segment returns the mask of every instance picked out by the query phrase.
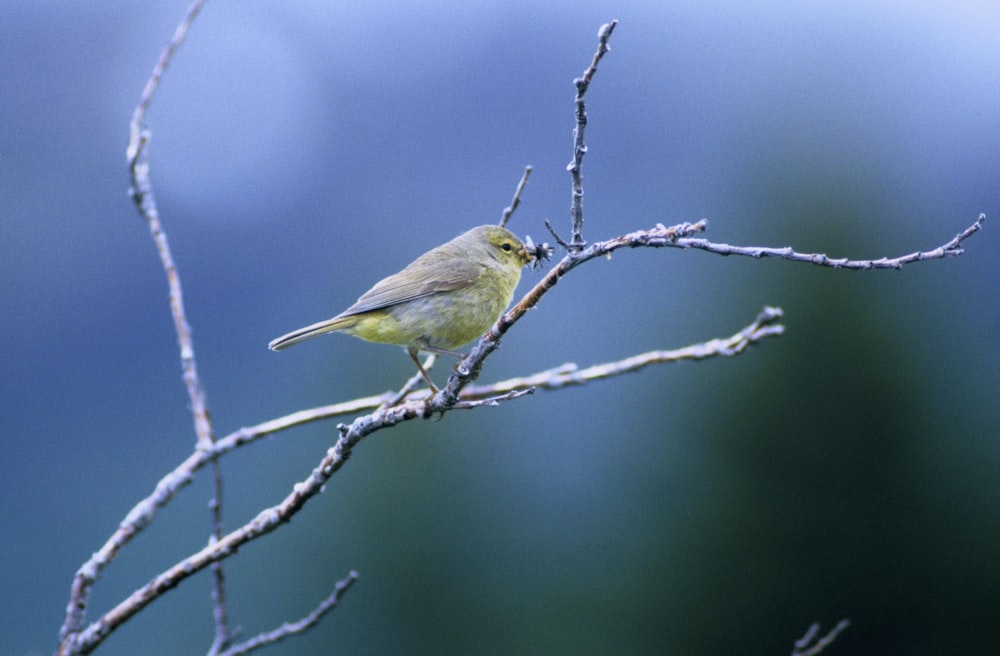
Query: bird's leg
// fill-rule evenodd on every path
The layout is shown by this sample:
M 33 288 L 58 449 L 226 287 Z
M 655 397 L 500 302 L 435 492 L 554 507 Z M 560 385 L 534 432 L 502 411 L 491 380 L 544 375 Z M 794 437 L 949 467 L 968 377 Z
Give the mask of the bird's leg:
M 420 361 L 418 355 L 420 349 L 411 347 L 407 348 L 407 352 L 416 365 L 420 373 L 427 383 L 432 394 L 437 394 L 439 390 L 434 383 Z
M 418 359 L 418 352 L 423 351 L 434 354 L 452 356 L 460 361 L 465 359 L 466 355 L 460 352 L 431 346 L 423 343 L 415 347 L 408 347 L 407 351 L 416 364 L 420 372 L 423 376 L 434 393 L 439 391 L 433 383 Z M 453 366 L 453 371 L 457 368 Z
M 426 352 L 439 355 L 447 355 L 455 358 L 462 361 L 468 355 L 457 351 L 423 345 L 421 345 L 418 349 Z

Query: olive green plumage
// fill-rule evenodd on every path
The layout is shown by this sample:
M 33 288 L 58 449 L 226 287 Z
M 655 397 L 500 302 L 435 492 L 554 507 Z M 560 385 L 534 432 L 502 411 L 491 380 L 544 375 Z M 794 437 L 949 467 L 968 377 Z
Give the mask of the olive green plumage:
M 327 332 L 341 332 L 372 342 L 403 345 L 420 367 L 415 355 L 420 351 L 455 354 L 454 349 L 479 337 L 495 322 L 510 303 L 523 266 L 532 258 L 520 240 L 504 227 L 485 225 L 470 230 L 422 255 L 401 271 L 378 282 L 351 306 L 333 318 L 291 332 L 270 342 L 269 348 L 276 351 Z

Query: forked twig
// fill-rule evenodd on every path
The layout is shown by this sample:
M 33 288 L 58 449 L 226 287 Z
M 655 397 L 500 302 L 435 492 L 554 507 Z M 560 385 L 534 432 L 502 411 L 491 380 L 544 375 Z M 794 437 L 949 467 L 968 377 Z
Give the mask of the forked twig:
M 780 308 L 765 307 L 758 315 L 754 322 L 728 338 L 720 338 L 678 349 L 652 351 L 605 363 L 594 365 L 581 369 L 574 363 L 568 363 L 528 376 L 513 378 L 482 386 L 470 385 L 463 390 L 462 399 L 468 395 L 479 396 L 489 396 L 517 390 L 532 389 L 555 390 L 563 387 L 584 385 L 591 382 L 638 371 L 652 365 L 690 360 L 695 361 L 719 356 L 730 357 L 740 354 L 750 346 L 767 338 L 783 334 L 784 326 L 776 322 L 784 315 Z
M 142 91 L 131 120 L 126 155 L 132 183 L 130 193 L 141 216 L 146 220 L 167 277 L 171 311 L 178 340 L 184 381 L 190 401 L 198 448 L 212 448 L 213 434 L 205 393 L 198 375 L 190 328 L 186 320 L 181 283 L 166 235 L 161 225 L 149 172 L 148 149 L 149 133 L 144 126 L 145 115 L 161 79 L 173 55 L 184 40 L 188 30 L 204 4 L 204 0 L 195 0 L 189 7 L 162 52 Z M 93 583 L 106 565 L 139 529 L 132 527 L 117 531 L 108 543 L 79 569 L 75 577 L 64 623 L 60 631 L 60 653 L 75 653 L 75 636 L 82 629 Z M 221 568 L 216 568 L 213 590 L 216 643 L 223 644 L 228 636 L 224 578 Z M 210 504 L 213 522 L 213 537 L 222 536 L 221 507 L 222 479 L 218 463 L 214 463 L 214 494 Z
M 613 21 L 601 27 L 598 48 L 582 77 L 574 81 L 577 89 L 573 160 L 568 168 L 572 177 L 572 237 L 568 244 L 552 233 L 568 254 L 490 329 L 456 367 L 445 388 L 435 396 L 417 387 L 414 378 L 397 391 L 299 412 L 239 430 L 215 441 L 185 316 L 180 281 L 159 217 L 149 175 L 148 149 L 149 133 L 143 124 L 145 113 L 167 66 L 205 0 L 193 2 L 146 83 L 132 118 L 127 153 L 135 203 L 150 229 L 168 279 L 171 306 L 197 437 L 195 452 L 159 482 L 153 492 L 132 509 L 109 540 L 79 569 L 73 584 L 67 616 L 60 634 L 60 654 L 89 653 L 119 626 L 186 578 L 205 568 L 218 565 L 241 546 L 284 525 L 343 466 L 358 443 L 372 433 L 412 419 L 443 415 L 450 410 L 472 408 L 514 399 L 538 389 L 557 389 L 621 375 L 655 364 L 738 354 L 751 345 L 782 333 L 780 309 L 766 307 L 751 324 L 730 337 L 671 351 L 653 351 L 579 370 L 575 363 L 485 386 L 473 386 L 486 358 L 497 348 L 503 335 L 563 277 L 580 264 L 623 248 L 675 248 L 703 250 L 722 255 L 780 258 L 836 268 L 861 269 L 899 268 L 908 263 L 962 254 L 962 242 L 983 227 L 984 215 L 946 244 L 931 250 L 875 260 L 834 259 L 822 254 L 799 253 L 790 248 L 742 247 L 710 242 L 696 235 L 706 231 L 706 221 L 640 230 L 587 245 L 582 236 L 582 161 L 587 149 L 583 139 L 587 118 L 584 97 L 617 22 Z M 214 536 L 209 545 L 165 570 L 86 628 L 84 624 L 92 584 L 118 552 L 153 520 L 155 514 L 192 480 L 193 475 L 210 462 L 216 469 L 216 492 L 213 500 Z M 368 413 L 338 427 L 338 439 L 307 478 L 296 484 L 284 499 L 234 531 L 222 534 L 220 457 L 263 436 L 306 423 L 359 412 Z M 215 599 L 216 635 L 209 654 L 235 656 L 310 628 L 337 603 L 358 577 L 354 571 L 336 585 L 331 595 L 307 616 L 229 648 L 223 575 L 218 568 L 213 595 Z M 796 643 L 795 656 L 815 656 L 847 627 L 846 619 L 815 643 L 818 625 Z M 502 226 L 516 209 L 532 167 L 527 167 L 510 206 L 503 211 Z
M 522 194 L 529 178 L 533 170 L 533 166 L 527 165 L 525 170 L 516 188 L 510 205 L 503 210 L 499 226 L 505 227 L 514 211 L 518 208 Z
M 587 150 L 584 140 L 584 132 L 588 120 L 584 98 L 590 83 L 597 71 L 598 65 L 603 57 L 609 50 L 608 41 L 618 22 L 614 20 L 601 26 L 598 32 L 598 47 L 589 65 L 581 77 L 573 80 L 576 88 L 575 105 L 575 114 L 576 122 L 573 133 L 574 142 L 572 159 L 567 168 L 571 175 L 571 216 L 572 228 L 571 237 L 568 247 L 574 250 L 582 248 L 586 243 L 582 238 L 583 220 L 583 209 L 582 162 Z M 558 243 L 563 244 L 562 240 L 552 231 Z
M 331 594 L 325 599 L 310 613 L 304 617 L 294 622 L 286 622 L 272 631 L 264 632 L 219 653 L 218 656 L 241 656 L 261 647 L 279 642 L 285 638 L 305 631 L 317 624 L 324 615 L 337 607 L 341 599 L 358 578 L 357 572 L 351 571 L 346 578 L 337 582 Z
M 948 242 L 931 250 L 915 252 L 892 258 L 883 257 L 878 259 L 856 260 L 845 258 L 833 258 L 821 253 L 800 253 L 789 247 L 776 248 L 770 247 L 743 247 L 720 243 L 714 243 L 703 239 L 687 238 L 677 239 L 673 245 L 677 247 L 699 249 L 721 255 L 739 255 L 757 258 L 769 257 L 801 262 L 838 269 L 866 270 L 875 269 L 900 269 L 905 265 L 915 262 L 960 255 L 965 251 L 960 247 L 964 241 L 982 228 L 986 218 L 985 214 L 981 212 L 975 221 Z
M 843 619 L 829 632 L 824 636 L 817 638 L 820 630 L 820 626 L 817 622 L 810 626 L 806 633 L 802 638 L 795 642 L 792 656 L 815 656 L 821 652 L 835 640 L 850 624 L 849 620 Z

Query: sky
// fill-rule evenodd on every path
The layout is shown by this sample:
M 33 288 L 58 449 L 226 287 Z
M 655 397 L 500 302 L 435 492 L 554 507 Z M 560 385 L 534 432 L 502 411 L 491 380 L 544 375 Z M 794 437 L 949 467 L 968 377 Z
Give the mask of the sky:
M 339 312 L 379 279 L 471 226 L 498 221 L 526 164 L 534 169 L 510 229 L 550 242 L 543 220 L 568 233 L 574 80 L 589 63 L 601 24 L 620 20 L 589 94 L 583 236 L 591 242 L 655 225 L 707 219 L 711 240 L 868 259 L 934 249 L 986 213 L 985 228 L 966 242 L 964 256 L 915 263 L 897 271 L 835 271 L 804 264 L 665 249 L 621 251 L 571 272 L 506 336 L 479 381 L 488 382 L 573 362 L 582 366 L 735 334 L 766 304 L 783 308 L 786 333 L 733 358 L 676 364 L 430 421 L 411 422 L 366 438 L 346 465 L 289 525 L 245 547 L 227 563 L 231 618 L 248 636 L 307 614 L 350 569 L 361 575 L 339 608 L 309 633 L 271 648 L 269 653 L 786 654 L 811 623 L 853 622 L 829 654 L 994 654 L 1000 601 L 1000 441 L 997 183 L 1000 170 L 1000 8 L 989 2 L 770 2 L 523 3 L 207 3 L 172 62 L 148 112 L 152 182 L 182 283 L 202 381 L 218 435 L 299 410 L 394 389 L 413 372 L 400 350 L 334 335 L 273 354 L 268 340 Z M 186 9 L 183 1 L 0 4 L 0 449 L 0 605 L 0 644 L 17 656 L 53 653 L 75 571 L 195 444 L 164 279 L 149 232 L 130 202 L 125 157 L 129 118 L 159 53 Z M 280 433 L 224 457 L 226 527 L 234 529 L 286 496 L 325 455 L 345 417 Z M 95 586 L 90 621 L 208 540 L 210 480 L 203 471 L 107 569 Z M 212 638 L 210 580 L 198 574 L 114 633 L 97 654 L 205 653 Z M 525 270 L 519 295 L 544 275 Z

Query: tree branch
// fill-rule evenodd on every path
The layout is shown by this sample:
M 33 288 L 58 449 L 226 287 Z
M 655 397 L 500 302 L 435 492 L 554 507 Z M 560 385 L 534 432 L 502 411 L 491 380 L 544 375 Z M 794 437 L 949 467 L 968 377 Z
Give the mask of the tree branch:
M 140 95 L 140 100 L 134 110 L 130 125 L 130 138 L 126 153 L 128 161 L 132 162 L 138 159 L 140 149 L 145 145 L 148 135 L 144 133 L 144 121 L 145 115 L 165 71 L 176 50 L 183 42 L 190 27 L 204 4 L 205 0 L 194 0 L 189 6 L 185 15 L 177 26 L 173 35 L 164 48 L 157 62 Z
M 860 269 L 899 268 L 908 263 L 962 254 L 962 242 L 982 228 L 985 214 L 943 246 L 890 259 L 866 260 L 832 259 L 822 254 L 803 254 L 787 248 L 743 247 L 711 242 L 696 236 L 707 229 L 706 221 L 637 231 L 587 245 L 582 236 L 582 161 L 587 149 L 583 139 L 587 118 L 584 97 L 618 21 L 601 26 L 597 50 L 582 77 L 576 80 L 576 121 L 573 159 L 568 168 L 572 177 L 572 238 L 568 244 L 552 233 L 568 253 L 475 344 L 467 357 L 457 364 L 444 389 L 434 395 L 417 387 L 420 378 L 413 377 L 397 391 L 298 412 L 236 431 L 215 441 L 204 390 L 198 376 L 190 330 L 185 315 L 180 281 L 159 216 L 149 174 L 148 148 L 149 134 L 142 121 L 165 69 L 205 0 L 194 1 L 160 56 L 134 111 L 127 150 L 134 202 L 148 225 L 169 283 L 171 309 L 178 338 L 184 380 L 191 403 L 197 441 L 192 455 L 158 482 L 152 494 L 135 505 L 105 544 L 80 568 L 74 579 L 66 620 L 60 632 L 59 654 L 90 653 L 115 629 L 184 579 L 209 566 L 217 568 L 214 588 L 216 631 L 210 654 L 230 656 L 243 653 L 310 628 L 337 603 L 358 577 L 354 571 L 336 585 L 331 595 L 306 617 L 226 649 L 232 637 L 227 627 L 224 580 L 219 564 L 248 542 L 270 532 L 286 522 L 343 466 L 358 443 L 370 434 L 412 419 L 442 415 L 453 409 L 469 409 L 515 399 L 539 389 L 559 389 L 629 373 L 654 364 L 737 355 L 751 345 L 782 333 L 779 308 L 765 307 L 755 321 L 732 336 L 669 351 L 653 351 L 581 369 L 573 363 L 484 386 L 474 386 L 486 358 L 497 348 L 504 334 L 562 278 L 579 265 L 623 248 L 662 247 L 703 250 L 717 254 L 772 257 L 836 268 Z M 84 623 L 92 585 L 117 553 L 150 523 L 159 509 L 165 505 L 208 463 L 214 464 L 216 487 L 213 502 L 213 537 L 207 546 L 165 570 L 84 629 Z M 221 517 L 222 481 L 218 460 L 227 453 L 262 437 L 302 424 L 360 412 L 368 412 L 338 427 L 338 439 L 306 479 L 294 485 L 284 499 L 234 531 L 223 535 Z M 818 625 L 796 644 L 796 656 L 814 656 L 846 627 L 846 620 L 813 645 Z M 510 206 L 503 211 L 503 223 L 517 207 L 532 168 L 527 167 Z
M 795 642 L 792 656 L 815 656 L 821 652 L 839 636 L 850 624 L 849 620 L 843 619 L 826 635 L 818 639 L 817 638 L 820 629 L 820 625 L 816 623 L 810 626 L 806 633 L 802 638 Z
M 535 387 L 554 389 L 624 374 L 653 364 L 734 355 L 767 337 L 781 334 L 783 327 L 774 323 L 782 314 L 777 308 L 765 308 L 754 322 L 731 337 L 672 351 L 656 351 L 613 362 L 593 366 L 575 373 L 564 366 L 559 373 L 549 371 L 484 387 L 465 390 L 457 400 L 447 402 L 440 393 L 432 398 L 424 388 L 414 392 L 402 402 L 388 403 L 398 398 L 395 392 L 302 411 L 240 430 L 221 438 L 208 451 L 196 450 L 176 469 L 161 480 L 152 494 L 137 505 L 123 521 L 119 531 L 130 539 L 150 522 L 157 509 L 163 506 L 184 486 L 191 482 L 195 472 L 228 452 L 268 435 L 296 426 L 376 407 L 374 412 L 358 417 L 348 426 L 340 424 L 340 437 L 308 478 L 295 485 L 291 493 L 280 503 L 259 513 L 253 520 L 164 571 L 82 632 L 75 640 L 76 653 L 88 653 L 118 627 L 160 596 L 200 570 L 235 553 L 239 547 L 274 530 L 300 510 L 346 462 L 356 445 L 370 434 L 403 422 L 453 410 L 495 405 L 531 393 Z
M 718 356 L 732 357 L 741 353 L 750 346 L 767 338 L 783 334 L 785 326 L 775 323 L 783 314 L 780 308 L 765 307 L 758 315 L 755 321 L 730 337 L 710 340 L 706 342 L 674 350 L 651 351 L 615 361 L 600 364 L 581 369 L 574 363 L 569 363 L 525 377 L 516 377 L 484 386 L 468 386 L 463 390 L 462 398 L 496 395 L 515 390 L 532 389 L 555 390 L 634 372 L 652 365 L 691 360 L 695 361 Z
M 815 253 L 798 253 L 790 247 L 775 248 L 769 247 L 743 247 L 711 242 L 702 239 L 680 238 L 671 243 L 661 245 L 704 250 L 721 255 L 739 255 L 757 258 L 770 257 L 803 262 L 831 268 L 860 270 L 879 269 L 900 269 L 909 263 L 960 255 L 964 252 L 960 244 L 982 228 L 987 216 L 982 212 L 974 222 L 948 242 L 928 251 L 920 251 L 892 258 L 883 257 L 875 260 L 853 260 L 845 258 L 831 258 L 825 254 Z
M 179 347 L 184 382 L 188 393 L 198 448 L 210 448 L 213 441 L 213 430 L 209 415 L 206 396 L 198 375 L 190 328 L 186 319 L 180 278 L 161 224 L 149 171 L 148 149 L 150 134 L 144 125 L 145 115 L 165 71 L 203 5 L 205 0 L 194 0 L 161 53 L 141 93 L 129 126 L 129 141 L 126 154 L 131 180 L 130 194 L 141 216 L 146 220 L 168 281 L 170 305 Z M 115 534 L 124 541 L 119 544 L 105 544 L 110 549 L 103 554 L 96 554 L 80 569 L 75 577 L 64 623 L 60 631 L 60 652 L 73 650 L 73 636 L 82 628 L 93 582 L 121 546 L 130 539 L 129 530 L 120 530 Z M 214 616 L 216 624 L 216 645 L 224 645 L 228 639 L 228 628 L 223 571 L 220 565 L 215 568 L 213 591 Z M 213 462 L 214 478 L 214 492 L 210 504 L 213 538 L 221 537 L 223 531 L 221 514 L 222 476 L 218 462 Z
M 573 80 L 576 88 L 575 105 L 576 124 L 573 133 L 574 140 L 573 157 L 567 168 L 571 175 L 571 212 L 572 230 L 569 248 L 577 251 L 587 243 L 582 238 L 583 220 L 583 211 L 582 162 L 587 150 L 584 140 L 584 132 L 588 120 L 584 98 L 592 79 L 596 73 L 599 62 L 609 50 L 608 41 L 618 21 L 614 20 L 601 26 L 598 33 L 598 47 L 589 65 L 581 77 Z M 561 239 L 553 232 L 558 242 L 563 243 Z
M 198 448 L 208 448 L 214 440 L 214 433 L 208 410 L 207 398 L 199 377 L 190 329 L 186 319 L 180 277 L 170 251 L 168 240 L 161 226 L 151 179 L 149 175 L 148 148 L 151 134 L 145 126 L 145 115 L 166 69 L 204 4 L 204 0 L 195 0 L 189 7 L 161 54 L 141 94 L 130 123 L 130 136 L 126 154 L 132 181 L 131 194 L 139 212 L 147 222 L 161 259 L 161 263 L 167 276 L 170 296 L 170 303 L 179 345 L 184 381 L 187 389 L 194 422 Z M 230 641 L 225 586 L 225 574 L 220 562 L 213 565 L 213 615 L 215 623 L 215 637 L 209 653 L 214 655 Z M 223 535 L 222 508 L 223 480 L 220 463 L 213 461 L 213 495 L 209 503 L 212 527 L 211 540 L 217 540 Z
M 507 224 L 514 211 L 518 208 L 523 191 L 533 170 L 533 166 L 527 165 L 525 170 L 516 188 L 510 205 L 503 210 L 499 225 L 503 227 Z
M 341 598 L 350 588 L 358 578 L 357 572 L 351 571 L 346 578 L 336 583 L 331 594 L 318 605 L 313 611 L 303 618 L 294 622 L 286 622 L 276 629 L 269 632 L 263 632 L 218 654 L 218 656 L 241 656 L 261 647 L 278 642 L 289 636 L 304 632 L 318 623 L 325 614 L 337 607 Z

